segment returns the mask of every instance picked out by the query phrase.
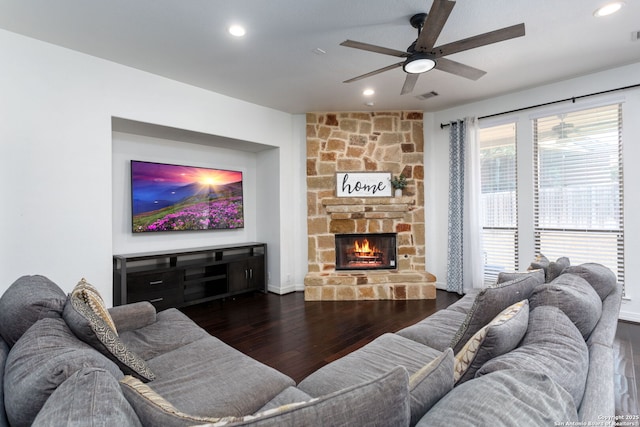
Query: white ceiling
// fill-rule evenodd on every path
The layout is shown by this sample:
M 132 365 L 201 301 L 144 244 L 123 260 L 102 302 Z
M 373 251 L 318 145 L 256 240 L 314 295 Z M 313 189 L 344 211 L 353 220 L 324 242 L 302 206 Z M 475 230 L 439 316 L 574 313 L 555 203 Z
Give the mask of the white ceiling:
M 0 27 L 8 30 L 240 99 L 286 112 L 382 110 L 410 109 L 435 111 L 498 95 L 640 61 L 640 41 L 632 41 L 632 32 L 640 30 L 640 0 L 626 0 L 626 6 L 617 14 L 603 18 L 593 18 L 593 11 L 608 0 L 458 0 L 435 46 L 523 22 L 527 28 L 525 36 L 446 57 L 488 72 L 476 82 L 437 70 L 421 75 L 413 93 L 400 96 L 405 73 L 399 68 L 349 84 L 342 81 L 397 62 L 399 58 L 338 46 L 343 40 L 350 39 L 405 51 L 418 35 L 408 21 L 412 14 L 429 11 L 432 0 L 173 0 L 0 0 Z M 247 26 L 247 35 L 241 39 L 232 38 L 226 29 L 233 22 Z M 436 91 L 438 97 L 420 101 L 415 95 Z M 369 100 L 360 93 L 369 86 L 377 93 Z M 366 101 L 375 102 L 373 107 L 365 106 Z M 326 54 L 314 53 L 319 48 Z

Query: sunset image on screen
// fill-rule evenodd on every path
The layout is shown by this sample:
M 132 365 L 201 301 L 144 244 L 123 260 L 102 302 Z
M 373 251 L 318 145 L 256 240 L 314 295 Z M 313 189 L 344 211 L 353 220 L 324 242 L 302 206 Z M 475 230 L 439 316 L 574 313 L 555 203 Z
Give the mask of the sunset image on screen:
M 136 161 L 131 161 L 132 202 L 132 232 L 145 232 L 244 228 L 243 207 L 242 172 L 237 171 Z

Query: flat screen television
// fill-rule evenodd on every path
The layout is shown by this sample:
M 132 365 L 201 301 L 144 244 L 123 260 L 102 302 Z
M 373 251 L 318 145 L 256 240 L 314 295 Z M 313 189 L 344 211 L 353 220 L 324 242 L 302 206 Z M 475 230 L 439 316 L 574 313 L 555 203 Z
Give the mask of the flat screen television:
M 225 229 L 236 229 L 244 227 L 243 205 L 243 176 L 241 171 L 177 165 L 131 160 L 132 229 L 134 233 L 172 231 Z

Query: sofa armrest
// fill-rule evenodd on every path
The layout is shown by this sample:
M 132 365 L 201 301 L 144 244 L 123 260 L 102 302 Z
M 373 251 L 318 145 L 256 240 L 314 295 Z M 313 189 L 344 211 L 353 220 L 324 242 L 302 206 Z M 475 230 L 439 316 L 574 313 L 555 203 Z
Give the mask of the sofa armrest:
M 150 325 L 156 322 L 156 309 L 152 304 L 146 301 L 144 301 L 113 307 L 108 309 L 118 332 L 131 331 Z

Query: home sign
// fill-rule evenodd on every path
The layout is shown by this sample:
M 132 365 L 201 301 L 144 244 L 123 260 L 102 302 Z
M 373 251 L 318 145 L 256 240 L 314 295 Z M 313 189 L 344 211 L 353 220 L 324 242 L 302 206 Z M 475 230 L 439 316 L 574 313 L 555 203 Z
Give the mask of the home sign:
M 336 197 L 392 197 L 391 172 L 338 172 L 336 175 Z

